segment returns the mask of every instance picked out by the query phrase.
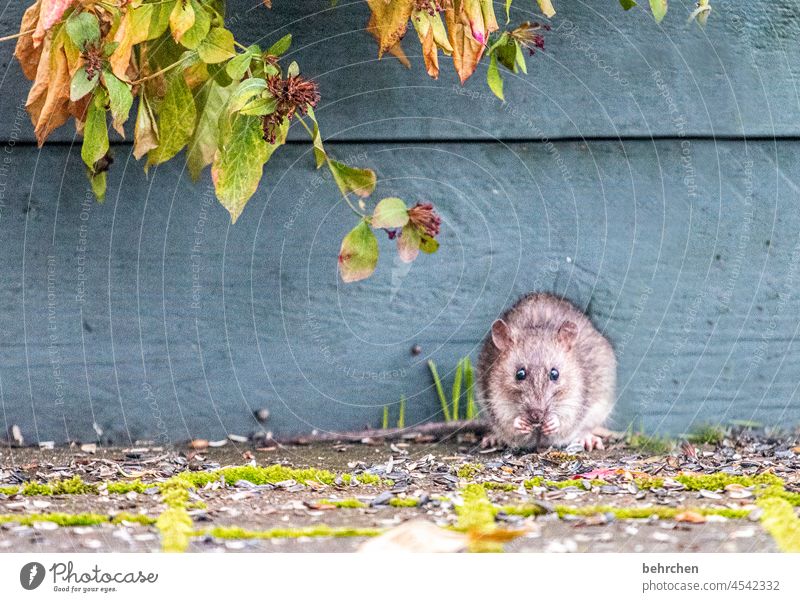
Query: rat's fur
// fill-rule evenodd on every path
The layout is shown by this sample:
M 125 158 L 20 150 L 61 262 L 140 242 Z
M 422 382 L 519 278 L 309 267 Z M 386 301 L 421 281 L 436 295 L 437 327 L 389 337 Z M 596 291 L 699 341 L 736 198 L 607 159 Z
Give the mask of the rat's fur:
M 510 308 L 494 323 L 484 342 L 477 366 L 479 390 L 483 407 L 495 439 L 511 447 L 526 448 L 553 445 L 558 446 L 591 439 L 592 430 L 602 425 L 612 409 L 615 397 L 616 359 L 610 343 L 592 324 L 588 318 L 569 301 L 547 293 L 529 293 Z M 514 375 L 522 367 L 528 372 L 524 380 L 518 381 Z M 560 374 L 555 383 L 549 379 L 549 371 L 555 367 Z

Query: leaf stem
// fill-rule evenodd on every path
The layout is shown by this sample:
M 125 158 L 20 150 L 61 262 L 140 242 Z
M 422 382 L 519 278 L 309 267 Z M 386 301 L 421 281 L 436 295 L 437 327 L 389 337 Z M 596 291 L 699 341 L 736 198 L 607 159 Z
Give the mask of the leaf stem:
M 33 33 L 36 29 L 29 29 L 31 30 L 22 31 L 18 33 L 2 37 L 0 37 L 0 42 L 10 41 L 24 36 Z
M 131 82 L 132 86 L 149 80 L 164 74 L 165 73 L 178 66 L 186 60 L 184 56 L 177 61 L 157 71 L 135 81 Z

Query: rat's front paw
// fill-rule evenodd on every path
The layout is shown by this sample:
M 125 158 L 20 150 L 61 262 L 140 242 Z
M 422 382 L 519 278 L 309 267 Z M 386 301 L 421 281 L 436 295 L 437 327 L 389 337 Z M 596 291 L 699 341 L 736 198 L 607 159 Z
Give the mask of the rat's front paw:
M 521 434 L 530 434 L 533 430 L 533 426 L 527 419 L 522 416 L 517 416 L 514 420 L 512 424 L 515 431 Z
M 586 451 L 591 451 L 595 449 L 602 450 L 604 449 L 604 445 L 601 438 L 591 433 L 587 433 L 577 441 L 583 446 Z
M 557 415 L 553 414 L 550 414 L 543 423 L 541 428 L 542 434 L 549 436 L 557 432 L 560 426 L 560 421 Z

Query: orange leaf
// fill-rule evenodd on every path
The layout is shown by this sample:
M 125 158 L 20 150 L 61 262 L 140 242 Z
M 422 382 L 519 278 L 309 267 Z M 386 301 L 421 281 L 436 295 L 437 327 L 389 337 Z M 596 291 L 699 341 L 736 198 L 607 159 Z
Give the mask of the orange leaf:
M 69 94 L 70 86 L 70 69 L 63 43 L 56 42 L 49 38 L 45 38 L 35 80 L 27 98 L 26 107 L 31 117 L 38 143 L 40 147 L 52 131 L 64 124 L 71 115 Z
M 397 58 L 406 68 L 410 68 L 411 64 L 404 51 L 399 40 L 395 45 L 389 48 L 388 52 Z M 375 16 L 371 15 L 370 19 L 367 26 L 367 30 L 371 33 L 378 43 L 380 43 L 380 33 L 375 24 Z
M 698 512 L 694 511 L 685 511 L 680 513 L 675 516 L 675 520 L 678 522 L 684 522 L 697 524 L 706 523 L 706 517 Z
M 429 27 L 427 32 L 422 41 L 423 55 L 427 72 L 432 79 L 438 79 L 439 74 L 438 57 L 438 48 L 435 43 L 433 27 Z
M 454 66 L 462 84 L 474 73 L 484 50 L 484 46 L 475 40 L 472 36 L 468 20 L 463 11 L 463 3 L 461 3 L 462 11 L 458 14 L 452 6 L 447 8 L 445 12 L 445 20 L 448 32 L 448 36 L 453 49 L 453 58 Z
M 41 45 L 35 43 L 33 37 L 33 33 L 27 33 L 18 39 L 15 50 L 15 56 L 18 60 L 25 76 L 30 80 L 35 79 L 38 66 L 42 50 Z M 35 29 L 39 21 L 40 3 L 38 1 L 25 11 L 22 20 L 20 28 L 20 32 L 29 32 Z
M 414 0 L 366 0 L 373 15 L 370 22 L 376 31 L 379 45 L 379 58 L 387 51 L 390 51 L 405 35 L 408 23 L 414 4 Z

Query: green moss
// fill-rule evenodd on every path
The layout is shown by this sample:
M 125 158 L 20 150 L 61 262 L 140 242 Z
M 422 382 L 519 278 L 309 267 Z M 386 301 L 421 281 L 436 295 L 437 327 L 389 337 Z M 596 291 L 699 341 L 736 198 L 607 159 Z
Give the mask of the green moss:
M 412 497 L 407 497 L 405 498 L 393 498 L 389 500 L 389 505 L 393 507 L 415 507 L 419 505 L 419 499 Z
M 681 474 L 673 478 L 678 482 L 682 484 L 689 490 L 698 490 L 702 489 L 711 490 L 715 490 L 724 489 L 726 485 L 735 484 L 741 485 L 747 487 L 761 485 L 769 486 L 774 485 L 783 486 L 784 482 L 781 478 L 771 473 L 764 473 L 753 476 L 747 476 L 731 475 L 719 472 L 714 474 L 702 475 L 697 475 Z
M 480 483 L 486 490 L 509 491 L 514 491 L 518 489 L 519 485 L 514 483 L 501 483 L 489 481 Z
M 653 489 L 660 488 L 664 486 L 664 479 L 659 477 L 646 476 L 634 478 L 633 482 L 636 484 L 639 489 Z
M 509 505 L 500 507 L 499 510 L 509 515 L 514 515 L 528 517 L 540 515 L 547 513 L 542 507 L 535 505 L 519 505 L 513 506 Z
M 156 521 L 156 526 L 161 534 L 161 547 L 163 552 L 181 552 L 185 551 L 189 544 L 189 539 L 192 533 L 192 520 L 185 508 L 178 506 L 176 507 L 171 507 L 159 515 Z
M 469 484 L 462 491 L 463 504 L 455 507 L 458 518 L 455 528 L 460 531 L 467 532 L 470 536 L 469 550 L 473 552 L 502 552 L 502 544 L 491 540 L 491 534 L 496 530 L 495 519 L 498 510 L 490 501 L 484 488 L 481 484 Z
M 784 499 L 792 505 L 795 506 L 800 506 L 800 493 L 786 491 L 783 486 L 777 485 L 771 485 L 755 493 L 759 497 L 775 497 Z
M 69 479 L 55 481 L 49 484 L 32 482 L 27 482 L 22 486 L 21 493 L 24 495 L 53 495 L 96 494 L 98 490 L 96 485 L 85 484 L 79 476 L 75 476 Z
M 543 487 L 563 489 L 569 487 L 585 488 L 584 479 L 571 479 L 560 481 L 545 480 L 543 477 L 537 477 L 523 481 L 525 488 L 529 489 L 535 487 Z M 590 486 L 600 486 L 605 485 L 608 483 L 601 479 L 593 479 L 589 481 Z
M 724 429 L 717 425 L 701 425 L 686 437 L 692 444 L 701 444 L 716 445 L 721 443 L 725 437 L 726 433 Z
M 383 530 L 372 528 L 338 527 L 331 527 L 324 525 L 316 525 L 311 527 L 293 528 L 277 528 L 260 531 L 248 530 L 237 527 L 217 527 L 205 530 L 195 531 L 192 535 L 199 536 L 209 536 L 220 539 L 264 539 L 313 537 L 373 537 L 381 534 Z
M 796 515 L 793 507 L 787 500 L 776 497 L 763 497 L 758 500 L 758 505 L 764 510 L 761 520 L 762 525 L 771 535 L 780 549 L 785 552 L 800 552 L 800 518 Z
M 137 523 L 146 526 L 154 525 L 158 519 L 156 519 L 143 514 L 134 514 L 123 512 L 114 516 L 111 521 L 113 524 L 128 523 Z
M 109 522 L 108 516 L 99 514 L 91 513 L 70 514 L 62 513 L 45 513 L 41 514 L 34 514 L 18 515 L 12 514 L 4 515 L 0 515 L 0 523 L 4 523 L 13 522 L 28 526 L 38 522 L 53 522 L 63 527 L 78 526 L 90 526 L 97 525 Z
M 677 508 L 657 506 L 639 507 L 617 507 L 605 505 L 578 507 L 565 506 L 559 505 L 555 509 L 560 518 L 568 515 L 585 516 L 610 513 L 619 519 L 645 519 L 654 516 L 663 519 L 671 519 L 683 512 L 695 512 L 707 516 L 712 515 L 721 516 L 732 519 L 739 519 L 746 518 L 751 511 L 744 509 L 714 508 Z
M 324 499 L 319 501 L 318 504 L 323 505 L 332 505 L 338 508 L 363 508 L 367 507 L 367 504 L 357 499 L 353 498 L 347 498 L 349 499 L 336 500 Z
M 334 483 L 336 475 L 326 470 L 310 468 L 302 469 L 296 469 L 277 464 L 268 467 L 248 466 L 227 467 L 215 471 L 199 472 L 184 471 L 175 477 L 196 487 L 202 487 L 209 483 L 224 479 L 228 485 L 232 485 L 241 480 L 248 481 L 256 485 L 271 484 L 291 480 L 306 484 L 312 481 L 329 485 Z
M 457 472 L 457 476 L 464 479 L 471 480 L 475 478 L 484 468 L 483 464 L 477 463 L 464 463 L 458 468 Z
M 381 479 L 379 476 L 369 473 L 362 473 L 355 478 L 362 484 L 367 485 L 378 485 L 381 483 Z
M 153 485 L 143 483 L 138 479 L 131 481 L 106 482 L 106 488 L 109 494 L 125 494 L 131 492 L 142 493 Z
M 27 496 L 38 495 L 52 495 L 53 493 L 52 487 L 49 485 L 40 483 L 32 482 L 27 482 L 23 484 L 21 491 L 22 494 Z
M 19 487 L 13 486 L 0 486 L 0 494 L 2 494 L 10 496 L 19 493 L 20 489 Z

